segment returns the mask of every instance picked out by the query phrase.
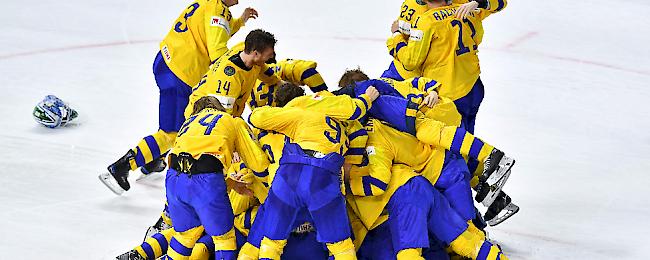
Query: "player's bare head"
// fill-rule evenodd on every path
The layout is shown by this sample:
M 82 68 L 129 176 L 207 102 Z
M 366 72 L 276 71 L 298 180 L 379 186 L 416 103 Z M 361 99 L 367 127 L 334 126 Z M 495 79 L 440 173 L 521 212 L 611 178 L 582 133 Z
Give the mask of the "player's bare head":
M 290 82 L 284 82 L 278 89 L 275 94 L 276 103 L 278 107 L 283 107 L 292 100 L 297 97 L 304 96 L 305 92 L 303 88 L 296 85 Z
M 369 77 L 358 67 L 355 69 L 349 69 L 344 72 L 344 73 L 341 77 L 338 84 L 339 88 L 341 88 L 353 85 L 357 82 L 359 82 L 369 80 Z
M 221 0 L 224 4 L 225 5 L 228 7 L 230 7 L 238 4 L 238 0 Z
M 253 62 L 257 65 L 263 65 L 267 61 L 275 56 L 275 52 L 274 48 L 277 41 L 273 34 L 260 29 L 252 30 L 246 37 L 245 42 L 244 52 L 247 54 L 252 56 Z
M 204 96 L 197 100 L 194 104 L 193 110 L 192 114 L 196 114 L 203 110 L 207 108 L 212 108 L 223 112 L 227 111 L 225 109 L 217 98 L 218 97 L 212 96 Z

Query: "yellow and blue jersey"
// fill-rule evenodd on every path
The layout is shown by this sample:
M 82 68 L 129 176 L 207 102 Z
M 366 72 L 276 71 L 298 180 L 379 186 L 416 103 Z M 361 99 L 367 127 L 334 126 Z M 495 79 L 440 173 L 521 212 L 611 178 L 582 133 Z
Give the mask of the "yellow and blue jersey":
M 491 14 L 502 10 L 506 5 L 506 0 L 489 0 L 488 8 L 470 13 L 466 19 L 460 20 L 455 15 L 456 10 L 461 5 L 457 4 L 430 9 L 418 17 L 412 26 L 408 37 L 401 34 L 394 34 L 387 42 L 388 49 L 393 57 L 401 62 L 405 69 L 410 70 L 420 69 L 423 76 L 438 80 L 442 85 L 439 91 L 440 95 L 455 100 L 467 95 L 478 78 L 480 73 L 479 62 L 477 54 L 479 45 L 482 41 L 484 31 L 481 21 Z
M 388 202 L 396 190 L 407 182 L 413 177 L 418 176 L 411 167 L 403 164 L 395 164 L 388 169 L 389 173 L 388 180 L 385 192 L 374 196 L 370 196 L 351 194 L 346 195 L 347 202 L 354 215 L 362 225 L 355 224 L 355 218 L 351 217 L 352 226 L 355 237 L 355 245 L 357 244 L 356 239 L 357 235 L 373 229 L 377 227 L 387 219 L 384 210 Z M 369 170 L 354 166 L 350 174 L 351 179 L 360 179 L 369 176 Z
M 193 158 L 198 158 L 204 154 L 212 155 L 222 163 L 224 169 L 228 169 L 231 165 L 233 154 L 236 151 L 242 159 L 251 170 L 260 172 L 265 170 L 269 163 L 268 159 L 253 137 L 246 123 L 240 118 L 233 118 L 230 114 L 213 109 L 205 109 L 189 117 L 185 122 L 179 132 L 171 152 L 178 155 L 182 152 L 191 154 Z
M 208 69 L 209 65 L 227 51 L 227 40 L 240 29 L 243 24 L 241 20 L 233 17 L 228 7 L 219 0 L 198 0 L 187 7 L 174 23 L 170 31 L 160 43 L 160 51 L 166 63 L 174 74 L 189 86 L 195 86 Z
M 291 101 L 284 107 L 280 108 L 267 106 L 254 109 L 248 121 L 255 127 L 264 130 L 279 132 L 289 137 L 293 143 L 298 144 L 301 148 L 315 151 L 325 154 L 336 153 L 342 156 L 346 151 L 347 136 L 341 121 L 356 120 L 364 116 L 367 110 L 372 104 L 368 96 L 364 94 L 356 98 L 345 96 L 335 96 L 328 92 L 324 91 L 312 95 L 299 97 Z
M 187 118 L 193 109 L 194 102 L 202 97 L 209 95 L 213 95 L 217 97 L 228 113 L 234 116 L 241 116 L 256 80 L 259 79 L 269 84 L 276 84 L 281 80 L 278 76 L 274 74 L 271 68 L 267 65 L 259 66 L 255 65 L 251 68 L 246 67 L 239 54 L 243 48 L 243 43 L 235 46 L 215 62 L 207 73 L 193 90 L 187 107 L 184 114 Z
M 351 178 L 349 182 L 349 189 L 354 195 L 361 196 L 376 196 L 384 193 L 388 187 L 388 184 L 391 179 L 391 169 L 394 163 L 400 163 L 408 166 L 428 179 L 433 183 L 437 181 L 443 166 L 445 151 L 443 148 L 435 148 L 421 142 L 415 137 L 407 133 L 399 131 L 382 123 L 376 119 L 371 119 L 366 125 L 366 130 L 368 134 L 368 138 L 366 150 L 368 158 L 368 166 L 364 169 L 359 169 L 359 171 L 368 173 L 358 174 L 359 178 Z
M 273 71 L 275 75 L 279 76 L 282 80 L 291 82 L 297 85 L 307 85 L 312 92 L 316 93 L 328 89 L 321 75 L 316 69 L 317 63 L 313 61 L 293 59 L 286 59 L 269 65 Z M 248 102 L 251 108 L 261 107 L 266 105 L 275 106 L 274 96 L 276 89 L 276 85 L 270 85 L 258 80 L 251 94 L 251 100 Z

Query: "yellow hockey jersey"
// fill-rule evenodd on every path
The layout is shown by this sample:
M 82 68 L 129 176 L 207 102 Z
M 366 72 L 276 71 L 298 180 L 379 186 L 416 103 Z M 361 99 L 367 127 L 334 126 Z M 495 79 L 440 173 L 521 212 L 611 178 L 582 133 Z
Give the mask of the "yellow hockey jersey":
M 409 134 L 399 131 L 380 122 L 379 120 L 371 119 L 368 123 L 366 127 L 368 134 L 368 140 L 366 149 L 369 163 L 367 169 L 363 169 L 368 174 L 357 174 L 358 178 L 350 178 L 349 183 L 350 189 L 354 195 L 361 196 L 374 196 L 382 194 L 386 191 L 388 184 L 391 179 L 391 169 L 394 163 L 405 164 L 428 179 L 432 183 L 436 182 L 441 172 L 445 154 L 445 150 L 440 148 L 436 148 L 421 142 L 415 137 Z
M 477 54 L 479 45 L 483 37 L 483 29 L 482 20 L 491 14 L 502 10 L 506 5 L 506 0 L 489 0 L 488 9 L 481 9 L 477 12 L 471 12 L 467 18 L 462 20 L 455 17 L 455 13 L 460 4 L 455 4 L 431 9 L 418 17 L 412 26 L 408 38 L 400 34 L 394 34 L 387 42 L 388 49 L 393 57 L 401 62 L 406 70 L 421 70 L 423 76 L 435 79 L 443 84 L 439 91 L 440 95 L 456 100 L 468 94 L 480 73 L 479 63 Z
M 279 132 L 289 137 L 293 142 L 298 144 L 303 149 L 313 150 L 324 154 L 335 153 L 344 155 L 347 149 L 347 135 L 340 121 L 356 120 L 364 116 L 371 105 L 370 98 L 364 94 L 357 98 L 352 98 L 348 96 L 337 96 L 325 91 L 307 96 L 297 97 L 282 108 L 265 106 L 254 109 L 248 121 L 256 128 Z
M 416 77 L 400 81 L 384 78 L 380 79 L 385 81 L 404 97 L 417 104 L 421 103 L 423 98 L 431 92 L 437 90 L 441 85 L 438 81 L 424 77 Z M 439 101 L 431 108 L 420 104 L 420 110 L 428 118 L 434 119 L 451 126 L 460 126 L 462 117 L 458 111 L 456 105 L 449 97 L 439 96 Z
M 410 167 L 403 164 L 394 164 L 389 170 L 389 179 L 388 179 L 386 191 L 381 194 L 374 196 L 358 196 L 350 194 L 346 194 L 346 199 L 350 207 L 356 216 L 359 218 L 363 225 L 367 230 L 371 230 L 383 222 L 383 221 L 380 217 L 385 207 L 395 191 L 413 177 L 419 175 Z M 358 167 L 353 167 L 351 174 L 351 179 L 360 179 L 364 177 L 370 176 L 368 171 Z
M 282 80 L 291 82 L 297 85 L 307 85 L 312 92 L 316 93 L 328 89 L 322 77 L 316 69 L 317 63 L 313 61 L 293 59 L 286 59 L 269 65 L 273 71 L 273 73 L 280 77 Z M 251 108 L 261 107 L 266 105 L 275 106 L 275 102 L 274 97 L 276 89 L 276 85 L 270 85 L 258 80 L 255 85 L 256 85 L 251 94 L 251 98 L 249 104 Z
M 227 51 L 227 40 L 241 28 L 243 22 L 239 19 L 233 18 L 229 8 L 219 0 L 198 0 L 187 7 L 175 22 L 172 28 L 160 44 L 160 51 L 169 68 L 177 77 L 190 86 L 195 86 L 208 69 L 209 65 Z
M 179 155 L 182 152 L 191 154 L 194 158 L 198 158 L 203 154 L 208 154 L 217 158 L 222 164 L 224 169 L 228 169 L 231 165 L 233 153 L 237 152 L 242 159 L 251 170 L 261 172 L 265 170 L 268 166 L 269 162 L 266 156 L 253 137 L 245 122 L 240 118 L 234 118 L 229 114 L 213 109 L 205 109 L 200 112 L 189 117 L 184 123 L 179 131 L 173 147 L 171 153 Z
M 185 111 L 186 119 L 192 112 L 194 102 L 204 96 L 211 95 L 215 95 L 220 101 L 228 113 L 234 116 L 241 116 L 251 92 L 254 84 L 258 78 L 269 84 L 276 84 L 281 80 L 277 75 L 273 74 L 268 65 L 260 66 L 255 65 L 251 68 L 247 68 L 240 56 L 241 51 L 236 51 L 243 48 L 243 43 L 235 46 L 215 62 L 207 73 L 193 90 L 190 96 L 188 105 Z

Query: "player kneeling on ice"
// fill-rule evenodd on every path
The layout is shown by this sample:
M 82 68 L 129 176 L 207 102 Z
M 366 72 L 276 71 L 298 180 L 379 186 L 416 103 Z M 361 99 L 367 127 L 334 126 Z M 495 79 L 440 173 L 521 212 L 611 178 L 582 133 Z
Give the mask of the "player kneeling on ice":
M 234 216 L 228 196 L 224 173 L 224 168 L 228 168 L 232 161 L 232 155 L 235 150 L 252 171 L 264 171 L 269 163 L 265 154 L 253 139 L 246 128 L 241 127 L 239 120 L 227 114 L 216 97 L 207 96 L 197 100 L 192 114 L 185 122 L 181 128 L 171 151 L 170 160 L 166 180 L 166 191 L 169 213 L 176 232 L 171 240 L 168 256 L 174 259 L 187 259 L 192 248 L 204 231 L 211 237 L 215 245 L 215 255 L 217 259 L 235 259 L 236 242 L 233 226 Z

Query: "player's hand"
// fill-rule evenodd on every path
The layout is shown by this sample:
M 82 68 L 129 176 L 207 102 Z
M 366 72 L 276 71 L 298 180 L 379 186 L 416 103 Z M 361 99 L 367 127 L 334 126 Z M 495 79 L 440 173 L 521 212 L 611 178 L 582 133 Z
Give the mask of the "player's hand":
M 399 31 L 399 25 L 398 20 L 396 20 L 392 23 L 391 28 L 391 33 L 394 33 Z
M 457 8 L 456 14 L 455 14 L 457 18 L 461 19 L 465 19 L 469 13 L 477 9 L 479 5 L 480 4 L 476 1 L 472 1 L 467 3 L 466 3 Z
M 439 99 L 437 92 L 433 91 L 423 99 L 423 104 L 424 104 L 430 108 L 437 104 Z
M 368 95 L 371 100 L 371 102 L 375 100 L 379 97 L 379 93 L 375 87 L 373 86 L 371 86 L 366 89 L 365 94 Z
M 240 18 L 241 20 L 244 24 L 251 18 L 256 19 L 258 16 L 258 12 L 254 9 L 250 7 L 247 7 L 243 12 Z
M 237 182 L 229 178 L 227 179 L 226 180 L 226 184 L 229 188 L 233 189 L 238 193 L 242 195 L 247 196 L 253 197 L 254 195 L 253 190 L 249 189 L 247 185 L 243 183 Z

